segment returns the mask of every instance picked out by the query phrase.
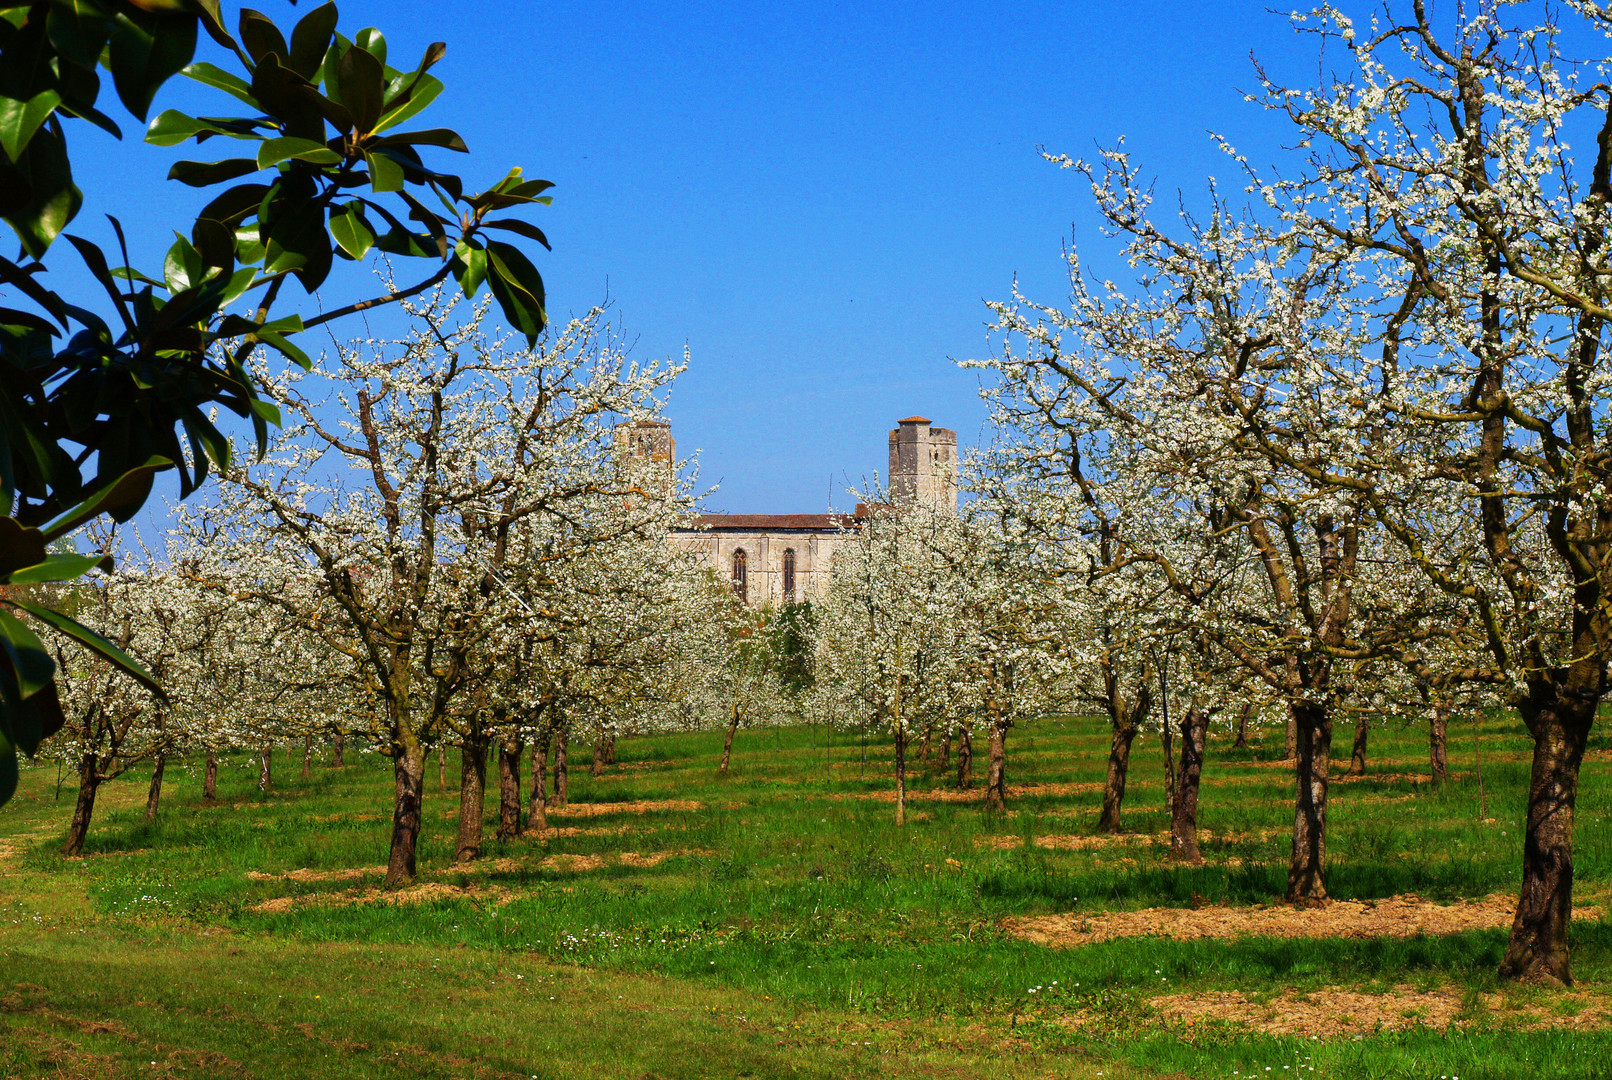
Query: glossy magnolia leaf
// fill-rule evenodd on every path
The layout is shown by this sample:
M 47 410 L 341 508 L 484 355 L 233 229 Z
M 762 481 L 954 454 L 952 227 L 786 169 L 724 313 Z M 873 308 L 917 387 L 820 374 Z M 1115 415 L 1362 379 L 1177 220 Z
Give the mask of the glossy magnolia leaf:
M 92 69 L 99 63 L 114 22 L 110 13 L 100 7 L 85 3 L 56 3 L 51 5 L 47 19 L 47 32 L 51 45 L 63 56 L 79 67 Z
M 265 56 L 272 54 L 283 59 L 289 57 L 291 51 L 277 26 L 266 16 L 256 10 L 244 8 L 239 17 L 237 31 L 239 39 L 254 63 L 261 63 Z
M 44 607 L 32 601 L 13 598 L 12 603 L 26 613 L 79 643 L 132 677 L 161 698 L 166 699 L 166 694 L 146 669 L 117 646 L 97 632 L 67 616 Z
M 82 203 L 82 194 L 73 183 L 65 143 L 56 121 L 52 120 L 34 136 L 15 167 L 27 200 L 6 211 L 4 218 L 16 234 L 24 251 L 35 259 L 41 259 L 51 244 L 76 214 Z
M 401 133 L 384 137 L 375 141 L 370 145 L 379 146 L 406 145 L 429 145 L 438 146 L 461 152 L 468 152 L 468 148 L 459 135 L 450 129 L 426 129 L 418 131 Z
M 402 165 L 383 151 L 365 151 L 365 160 L 369 167 L 372 190 L 378 193 L 402 191 L 404 184 L 404 177 Z
M 192 187 L 202 187 L 223 182 L 259 171 L 260 167 L 254 159 L 232 158 L 214 162 L 179 161 L 173 164 L 168 173 L 168 179 L 175 180 Z
M 27 100 L 20 100 L 0 94 L 0 148 L 11 161 L 17 161 L 37 130 L 61 102 L 61 96 L 56 90 L 42 90 Z
M 305 352 L 291 342 L 281 334 L 274 331 L 260 330 L 256 335 L 258 339 L 274 348 L 305 370 L 311 370 L 312 362 Z M 278 415 L 276 411 L 274 423 L 278 423 Z
M 323 165 L 340 164 L 342 157 L 321 143 L 310 139 L 291 137 L 267 139 L 259 148 L 257 159 L 259 168 L 267 168 L 289 159 L 296 159 Z
M 334 3 L 326 3 L 314 9 L 298 21 L 292 33 L 288 66 L 298 74 L 310 81 L 314 81 L 332 39 L 338 19 L 337 9 Z
M 486 251 L 461 239 L 456 246 L 451 271 L 464 294 L 468 297 L 474 297 L 486 279 L 488 261 Z
M 143 464 L 127 471 L 39 530 L 44 542 L 48 543 L 60 538 L 95 517 L 105 514 L 119 522 L 128 521 L 147 500 L 156 474 L 173 466 L 172 459 L 154 455 Z M 0 535 L 4 534 L 4 526 L 0 523 Z
M 385 77 L 383 63 L 363 47 L 347 49 L 337 67 L 336 78 L 342 106 L 351 114 L 356 130 L 364 133 L 371 132 L 382 114 Z
M 161 85 L 189 64 L 194 54 L 197 37 L 197 21 L 190 13 L 162 14 L 122 8 L 117 14 L 111 31 L 108 61 L 119 97 L 132 114 L 144 122 L 151 102 Z
M 356 260 L 363 258 L 375 243 L 375 235 L 365 220 L 359 205 L 354 202 L 332 207 L 330 217 L 330 231 L 337 243 L 348 256 Z
M 378 28 L 369 27 L 359 31 L 354 39 L 355 44 L 361 49 L 369 53 L 376 59 L 378 63 L 384 66 L 387 56 L 387 44 L 384 36 Z
M 181 73 L 193 80 L 226 92 L 256 109 L 260 108 L 248 82 L 235 75 L 207 62 L 196 62 L 188 65 L 182 69 Z
M 7 610 L 0 608 L 0 649 L 3 649 L 22 698 L 30 697 L 52 681 L 55 668 L 48 651 L 37 635 Z
M 42 562 L 48 555 L 46 545 L 49 539 L 40 529 L 27 527 L 11 517 L 0 517 L 0 577 L 21 568 Z
M 378 132 L 388 130 L 407 121 L 425 109 L 442 91 L 444 87 L 441 81 L 428 74 L 420 77 L 406 97 L 389 102 L 382 116 L 372 130 Z
M 97 568 L 110 573 L 114 566 L 109 555 L 95 555 L 60 554 L 50 556 L 42 563 L 13 572 L 5 583 L 15 585 L 70 581 L 82 577 Z
M 485 221 L 481 223 L 481 227 L 511 231 L 540 243 L 547 249 L 552 250 L 551 246 L 543 232 L 536 227 L 522 221 L 509 219 L 494 221 Z
M 166 254 L 164 265 L 165 284 L 170 292 L 175 294 L 201 285 L 210 269 L 194 246 L 185 238 L 179 237 Z
M 145 142 L 161 146 L 174 146 L 198 135 L 218 135 L 239 139 L 252 139 L 261 138 L 256 129 L 261 126 L 263 121 L 192 117 L 177 110 L 165 110 L 149 123 L 145 137 Z
M 545 292 L 540 274 L 519 249 L 500 242 L 488 242 L 487 249 L 489 261 L 488 282 L 508 321 L 533 344 L 546 323 Z

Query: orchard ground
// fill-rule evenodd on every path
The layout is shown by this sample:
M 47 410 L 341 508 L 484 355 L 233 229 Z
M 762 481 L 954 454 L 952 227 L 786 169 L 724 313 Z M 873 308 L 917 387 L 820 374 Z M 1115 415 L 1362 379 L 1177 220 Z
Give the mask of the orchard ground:
M 257 790 L 255 761 L 243 757 L 222 772 L 218 805 L 202 805 L 199 773 L 171 766 L 159 820 L 143 822 L 147 772 L 104 789 L 83 859 L 57 855 L 74 793 L 50 765 L 26 771 L 19 797 L 0 813 L 0 1075 L 8 1077 L 897 1077 L 1589 1077 L 1612 1070 L 1612 744 L 1598 744 L 1586 759 L 1578 819 L 1574 990 L 1513 987 L 1496 979 L 1517 878 L 1528 743 L 1516 720 L 1495 716 L 1481 723 L 1482 818 L 1471 721 L 1451 726 L 1451 783 L 1428 785 L 1423 728 L 1377 728 L 1365 778 L 1335 778 L 1329 840 L 1331 907 L 1301 913 L 1276 904 L 1285 884 L 1293 779 L 1278 757 L 1280 733 L 1240 750 L 1222 733 L 1211 740 L 1201 806 L 1203 867 L 1170 864 L 1158 739 L 1136 745 L 1122 838 L 1094 836 L 1108 732 L 1096 719 L 1044 720 L 1010 737 L 1010 812 L 992 817 L 929 762 L 917 764 L 907 827 L 893 826 L 889 749 L 810 726 L 741 731 L 730 776 L 716 775 L 721 733 L 621 739 L 617 764 L 590 778 L 585 753 L 573 755 L 570 807 L 551 809 L 548 832 L 505 841 L 489 840 L 479 863 L 452 864 L 458 800 L 431 774 L 419 885 L 395 895 L 379 891 L 389 829 L 390 763 L 349 753 L 344 770 L 318 764 L 307 781 L 281 752 L 273 791 Z

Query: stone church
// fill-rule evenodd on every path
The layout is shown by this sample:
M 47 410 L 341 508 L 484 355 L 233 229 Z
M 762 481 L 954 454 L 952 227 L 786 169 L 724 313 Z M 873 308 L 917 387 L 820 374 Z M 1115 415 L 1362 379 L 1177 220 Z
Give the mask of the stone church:
M 860 503 L 852 514 L 701 514 L 693 527 L 675 529 L 670 540 L 683 549 L 703 555 L 713 572 L 729 582 L 742 600 L 754 607 L 777 606 L 813 599 L 826 588 L 835 548 L 870 515 L 867 507 Z M 955 431 L 933 427 L 928 419 L 916 416 L 900 420 L 888 436 L 889 454 L 888 482 L 895 505 L 913 504 L 957 507 L 957 443 Z M 636 457 L 675 464 L 675 443 L 668 423 L 645 421 L 618 428 L 617 437 Z

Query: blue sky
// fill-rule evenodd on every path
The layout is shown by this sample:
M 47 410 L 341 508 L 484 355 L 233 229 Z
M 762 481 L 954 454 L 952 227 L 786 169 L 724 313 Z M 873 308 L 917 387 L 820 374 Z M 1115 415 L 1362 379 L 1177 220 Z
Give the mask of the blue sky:
M 1261 161 L 1274 154 L 1285 131 L 1241 94 L 1254 83 L 1250 52 L 1302 82 L 1315 74 L 1313 48 L 1257 2 L 1184 3 L 1179 0 L 929 4 L 385 3 L 341 3 L 342 30 L 377 24 L 387 35 L 394 64 L 412 63 L 430 40 L 447 40 L 443 94 L 422 119 L 461 131 L 473 153 L 443 160 L 479 189 L 515 164 L 556 184 L 554 205 L 531 216 L 553 241 L 553 255 L 535 251 L 555 319 L 609 297 L 640 357 L 692 354 L 669 411 L 681 452 L 700 450 L 703 480 L 721 483 L 708 508 L 733 512 L 808 512 L 847 506 L 846 483 L 884 467 L 884 435 L 895 418 L 919 413 L 956 430 L 965 446 L 986 438 L 975 378 L 951 362 L 987 351 L 985 298 L 1005 298 L 1016 274 L 1029 294 L 1055 303 L 1065 295 L 1061 249 L 1073 237 L 1088 264 L 1117 275 L 1078 178 L 1040 160 L 1037 147 L 1079 155 L 1122 137 L 1168 198 L 1232 171 L 1206 133 L 1220 130 Z M 135 234 L 136 262 L 158 266 L 172 227 L 201 206 L 200 192 L 159 181 L 168 160 L 199 155 L 193 145 L 172 151 L 80 133 L 74 160 L 89 200 L 75 230 L 102 240 L 101 213 L 117 213 Z M 173 86 L 156 105 L 226 113 L 232 100 L 197 87 Z M 260 0 L 260 6 L 285 27 L 310 6 Z M 350 265 L 326 306 L 371 283 Z

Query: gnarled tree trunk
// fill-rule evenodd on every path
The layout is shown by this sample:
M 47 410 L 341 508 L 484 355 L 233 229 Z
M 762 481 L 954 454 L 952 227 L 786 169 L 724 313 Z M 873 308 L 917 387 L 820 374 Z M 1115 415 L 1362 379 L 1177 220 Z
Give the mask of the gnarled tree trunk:
M 206 755 L 204 769 L 204 781 L 203 798 L 205 802 L 217 802 L 218 754 L 210 750 Z
M 311 777 L 312 763 L 313 736 L 309 734 L 305 738 L 303 749 L 301 779 L 306 780 Z
M 1519 710 L 1535 741 L 1529 785 L 1520 897 L 1500 972 L 1503 977 L 1550 984 L 1571 985 L 1568 942 L 1574 877 L 1573 824 L 1580 766 L 1599 699 L 1588 691 L 1575 698 L 1569 685 L 1552 694 L 1545 690 Z
M 502 740 L 499 758 L 500 814 L 497 838 L 505 839 L 517 836 L 521 833 L 521 799 L 520 761 L 524 748 L 523 742 L 517 738 L 511 737 Z
M 989 733 L 987 784 L 985 795 L 985 806 L 988 811 L 1002 812 L 1006 810 L 1006 758 L 1005 751 L 1006 725 L 993 722 Z
M 554 770 L 554 801 L 557 806 L 563 807 L 568 805 L 568 757 L 569 731 L 562 727 L 556 734 Z
M 1368 739 L 1370 727 L 1368 714 L 1361 712 L 1356 719 L 1354 737 L 1350 765 L 1347 772 L 1348 776 L 1363 776 L 1366 771 L 1366 759 Z
M 1197 865 L 1204 863 L 1197 842 L 1197 809 L 1207 733 L 1208 715 L 1204 709 L 1193 707 L 1187 710 L 1181 721 L 1181 737 L 1180 764 L 1171 818 L 1171 858 L 1176 861 Z
M 1432 711 L 1430 718 L 1429 747 L 1431 780 L 1436 786 L 1446 783 L 1448 773 L 1447 754 L 1447 734 L 1450 711 L 1447 707 L 1439 706 Z
M 899 827 L 904 826 L 906 818 L 906 737 L 904 732 L 898 730 L 895 735 L 895 769 L 896 777 L 895 824 Z
M 1252 704 L 1246 703 L 1241 707 L 1237 724 L 1234 748 L 1245 748 L 1248 744 L 1248 720 L 1252 710 Z
M 1129 758 L 1132 744 L 1138 729 L 1134 722 L 1122 725 L 1117 723 L 1113 725 L 1111 745 L 1106 772 L 1101 815 L 1097 827 L 1097 832 L 1113 834 L 1122 832 L 1121 813 L 1127 782 Z
M 478 725 L 476 730 L 462 740 L 460 745 L 461 757 L 460 805 L 455 858 L 459 862 L 472 861 L 480 856 L 483 833 L 487 742 Z
M 546 733 L 540 733 L 533 747 L 532 770 L 532 783 L 528 813 L 528 829 L 540 833 L 547 829 L 546 816 L 548 772 L 548 760 L 550 744 L 550 736 Z
M 956 783 L 956 789 L 965 790 L 971 786 L 972 778 L 972 739 L 970 730 L 964 726 L 959 728 L 958 745 L 958 759 Z
M 428 750 L 416 740 L 411 739 L 394 747 L 394 768 L 395 782 L 394 815 L 387 871 L 383 884 L 385 888 L 396 888 L 412 882 L 416 875 L 417 843 L 422 824 L 424 772 Z
M 1319 705 L 1290 705 L 1291 721 L 1296 734 L 1295 749 L 1297 783 L 1294 830 L 1286 900 L 1301 906 L 1319 906 L 1328 900 L 1324 882 L 1326 817 L 1333 719 L 1329 710 Z
M 732 746 L 741 717 L 740 708 L 736 704 L 731 707 L 729 723 L 726 730 L 722 755 L 718 770 L 720 774 L 726 774 L 729 770 Z
M 345 733 L 337 729 L 334 738 L 332 768 L 343 768 L 344 766 Z
M 155 760 L 152 778 L 148 790 L 148 796 L 143 819 L 148 822 L 154 821 L 157 817 L 164 777 L 166 761 L 166 755 L 158 755 Z
M 78 770 L 79 778 L 78 794 L 68 833 L 62 849 L 63 855 L 74 856 L 81 854 L 92 816 L 95 801 L 101 779 L 97 755 L 92 751 L 87 751 L 81 757 Z

